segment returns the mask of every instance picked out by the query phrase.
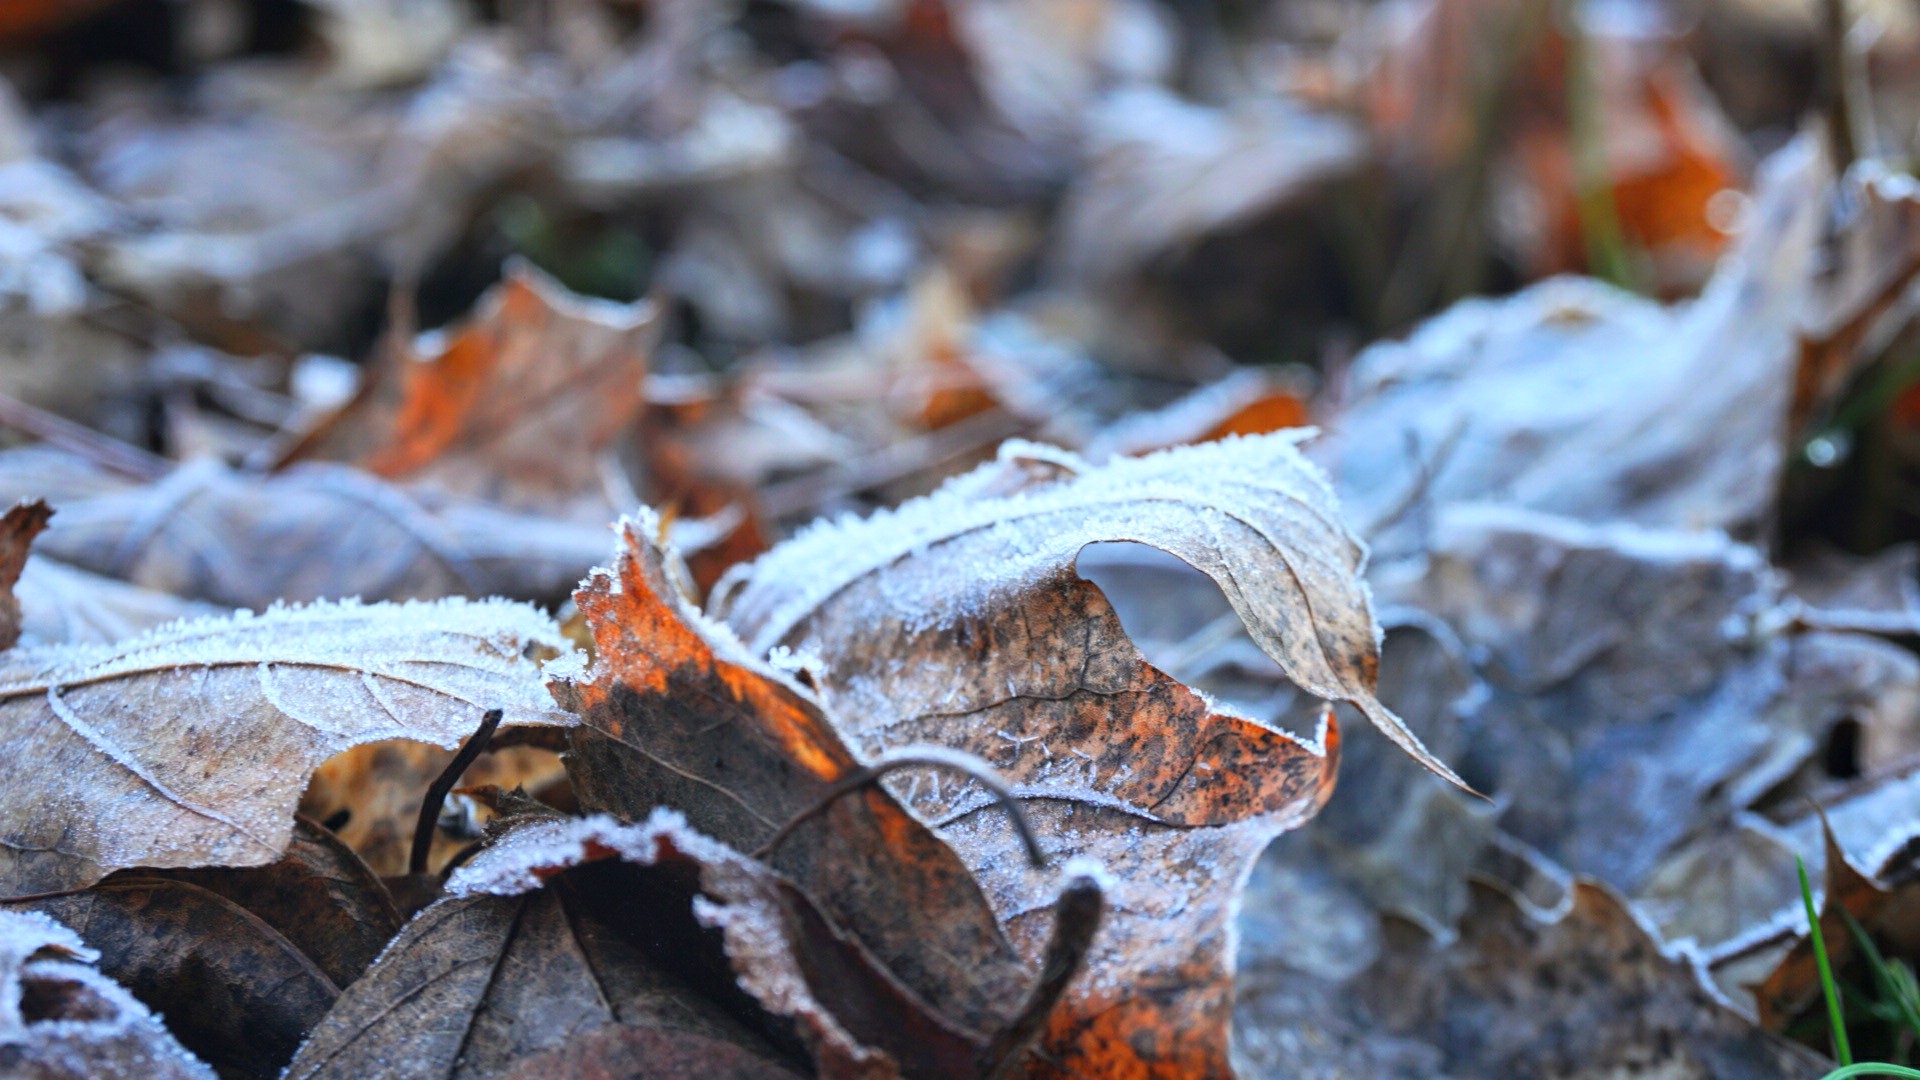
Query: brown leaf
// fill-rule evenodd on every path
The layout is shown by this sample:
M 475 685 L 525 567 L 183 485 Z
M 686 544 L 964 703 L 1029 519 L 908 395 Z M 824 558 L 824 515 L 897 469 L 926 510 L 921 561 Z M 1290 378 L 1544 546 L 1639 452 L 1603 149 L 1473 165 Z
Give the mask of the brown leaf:
M 943 733 L 958 728 L 992 731 L 999 712 L 1026 712 L 1022 698 L 1066 700 L 1152 690 L 1156 673 L 1143 666 L 1099 592 L 1073 574 L 1074 559 L 1087 544 L 1125 540 L 1157 546 L 1202 571 L 1218 585 L 1255 640 L 1296 685 L 1325 700 L 1351 703 L 1407 752 L 1444 777 L 1460 783 L 1373 695 L 1378 663 L 1375 628 L 1360 571 L 1364 550 L 1343 523 L 1328 482 L 1296 450 L 1299 433 L 1285 432 L 1179 449 L 1094 469 L 1072 453 L 1016 440 L 1003 446 L 998 461 L 953 481 L 936 494 L 862 521 L 817 525 L 721 582 L 713 606 L 758 655 L 781 645 L 825 661 L 831 702 L 838 714 L 863 717 L 852 736 L 885 744 L 916 740 L 950 745 Z M 1205 795 L 1179 765 L 1174 775 L 1128 774 L 1123 783 L 1168 820 L 1204 821 L 1230 801 L 1220 790 Z M 1198 744 L 1219 738 L 1267 748 L 1290 740 L 1243 720 L 1223 718 L 1178 737 Z M 1081 734 L 1116 771 L 1123 733 Z M 1013 737 L 1044 724 L 1007 717 Z M 1056 776 L 1074 767 L 1062 762 L 1045 770 Z
M 483 499 L 513 510 L 580 515 L 596 523 L 606 519 L 609 507 L 601 477 L 602 456 L 642 412 L 642 383 L 662 322 L 652 302 L 624 305 L 577 296 L 527 263 L 514 263 L 503 282 L 481 298 L 468 322 L 445 332 L 444 343 L 426 347 L 405 341 L 357 398 L 317 429 L 287 460 L 337 459 L 352 462 L 381 477 L 429 484 L 453 495 Z
M 566 647 L 549 620 L 507 601 L 441 603 L 384 605 L 327 604 L 173 624 L 122 644 L 15 650 L 0 661 L 0 739 L 36 770 L 0 793 L 0 896 L 83 887 L 116 868 L 266 864 L 280 857 L 291 833 L 293 808 L 309 774 L 327 757 L 357 743 L 398 736 L 451 745 L 469 733 L 482 709 L 505 707 L 509 724 L 570 723 L 543 701 L 533 663 Z
M 402 489 L 355 469 L 331 464 L 302 465 L 273 476 L 252 476 L 206 461 L 183 466 L 154 485 L 126 488 L 58 505 L 60 515 L 36 549 L 71 565 L 157 590 L 235 608 L 263 609 L 274 603 L 354 596 L 369 600 L 495 595 L 535 599 L 562 596 L 605 551 L 604 529 L 511 513 L 486 504 Z
M 362 974 L 401 927 L 400 915 L 379 879 L 340 838 L 307 818 L 299 817 L 285 856 L 270 865 L 252 868 L 207 868 L 139 872 L 143 875 L 188 882 L 224 898 L 266 922 L 315 963 L 337 987 L 348 987 Z
M 56 1080 L 87 1080 L 108 1076 L 138 1076 L 161 1080 L 213 1080 L 214 1072 L 184 1050 L 162 1024 L 138 999 L 91 966 L 99 955 L 70 930 L 42 914 L 0 909 L 0 1067 L 10 1075 Z
M 1908 289 L 1920 271 L 1920 195 L 1913 190 L 1908 174 L 1879 161 L 1866 161 L 1845 173 L 1832 197 L 1836 207 L 1829 267 L 1820 280 L 1814 310 L 1807 313 L 1799 335 L 1787 434 L 1796 444 L 1814 432 L 1814 423 L 1828 420 L 1851 379 L 1885 347 L 1885 324 L 1908 320 L 1914 312 Z M 1877 334 L 1881 340 L 1879 349 L 1869 348 Z
M 865 521 L 818 526 L 745 568 L 719 590 L 723 611 L 754 649 L 790 648 L 865 754 L 923 741 L 980 754 L 1008 776 L 1052 851 L 1092 854 L 1121 880 L 1083 982 L 1056 1015 L 1044 1049 L 1065 1069 L 1097 1074 L 1136 1069 L 1167 1075 L 1225 1071 L 1233 957 L 1228 942 L 1245 868 L 1273 836 L 1309 818 L 1330 793 L 1340 745 L 1330 710 L 1317 740 L 1309 742 L 1204 699 L 1145 662 L 1101 591 L 1075 574 L 1075 558 L 1087 544 L 1124 539 L 1172 552 L 1217 584 L 1262 650 L 1308 693 L 1358 706 L 1396 743 L 1445 776 L 1452 776 L 1374 696 L 1376 629 L 1358 575 L 1362 551 L 1341 523 L 1330 490 L 1284 434 L 1191 447 L 1093 469 L 1068 453 L 1025 444 L 1003 449 L 1001 459 L 925 498 Z M 1015 939 L 1031 953 L 1038 945 L 1045 878 L 1024 866 L 1011 831 L 970 786 L 910 781 L 894 786 L 957 847 Z
M 659 810 L 642 825 L 624 826 L 603 818 L 520 822 L 450 879 L 450 897 L 415 917 L 369 975 L 343 998 L 287 1072 L 289 1079 L 363 1075 L 387 1062 L 405 1061 L 422 1076 L 534 1076 L 541 1067 L 611 1070 L 641 1052 L 655 1053 L 648 1074 L 780 1076 L 802 1073 L 808 1058 L 826 1076 L 871 1076 L 891 1073 L 891 1062 L 855 1039 L 816 997 L 810 979 L 868 980 L 856 948 L 826 931 L 804 898 L 761 866 L 692 831 L 677 814 Z
M 100 968 L 162 1016 L 184 1045 L 225 1073 L 271 1078 L 288 1060 L 338 996 L 338 988 L 315 964 L 269 925 L 227 899 L 186 882 L 134 875 L 107 881 L 81 892 L 5 902 L 10 911 L 36 911 L 80 929 L 87 946 L 100 954 Z
M 681 810 L 698 829 L 741 851 L 758 850 L 789 820 L 816 807 L 823 795 L 860 765 L 813 698 L 799 683 L 756 660 L 725 629 L 702 616 L 685 597 L 650 515 L 622 522 L 623 546 L 612 569 L 596 570 L 574 598 L 596 636 L 595 660 L 585 670 L 548 666 L 554 698 L 582 717 L 568 762 L 582 805 L 632 819 L 661 804 Z M 868 786 L 837 799 L 786 837 L 766 859 L 869 951 L 879 964 L 953 1024 L 949 1039 L 981 1049 L 1014 1019 L 1031 974 L 1010 947 L 967 871 L 953 852 L 878 786 Z
M 1835 972 L 1844 968 L 1858 947 L 1845 919 L 1848 915 L 1865 928 L 1872 928 L 1901 897 L 1898 890 L 1886 888 L 1852 863 L 1823 818 L 1822 831 L 1825 854 L 1824 886 L 1821 890 L 1818 929 Z M 1798 934 L 1792 946 L 1760 983 L 1751 987 L 1762 1027 L 1780 1032 L 1790 1020 L 1820 1005 L 1823 992 L 1819 963 L 1813 949 L 1810 927 Z
M 0 651 L 10 648 L 20 639 L 23 622 L 21 603 L 13 593 L 26 563 L 32 541 L 46 526 L 53 512 L 43 500 L 23 501 L 10 508 L 0 520 Z
M 1474 884 L 1474 901 L 1456 942 L 1435 941 L 1411 926 L 1390 927 L 1388 950 L 1369 970 L 1348 985 L 1303 992 L 1284 975 L 1250 986 L 1238 1020 L 1259 1037 L 1247 1046 L 1247 1076 L 1314 1077 L 1349 1076 L 1390 1040 L 1425 1049 L 1416 1068 L 1367 1073 L 1397 1078 L 1515 1076 L 1551 1076 L 1582 1080 L 1669 1077 L 1799 1077 L 1820 1075 L 1829 1065 L 1812 1052 L 1759 1031 L 1701 986 L 1687 957 L 1662 948 L 1619 897 L 1593 881 L 1578 881 L 1564 910 L 1540 913 L 1487 883 Z M 1317 1029 L 1300 1026 L 1302 1008 L 1329 1008 L 1337 1022 Z M 1297 1035 L 1291 1056 L 1279 1056 L 1290 1031 Z

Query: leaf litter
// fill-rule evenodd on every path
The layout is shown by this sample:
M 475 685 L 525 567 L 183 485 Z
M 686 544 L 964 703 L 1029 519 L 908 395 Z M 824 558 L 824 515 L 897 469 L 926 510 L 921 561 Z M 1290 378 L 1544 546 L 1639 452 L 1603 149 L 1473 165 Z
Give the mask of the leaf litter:
M 1911 964 L 1920 694 L 1914 595 L 1913 184 L 1901 163 L 1920 31 L 1867 0 L 1838 53 L 1872 73 L 1849 104 L 1726 57 L 1830 56 L 1818 32 L 1731 4 L 1685 26 L 1654 0 L 1624 19 L 1483 0 L 1238 12 L 1144 2 L 710 5 L 339 3 L 100 2 L 0 17 L 0 499 L 0 738 L 25 768 L 0 803 L 0 1068 L 38 1075 L 737 1075 L 1816 1076 L 1826 1048 L 1791 869 L 1797 855 L 1822 873 L 1822 937 L 1850 979 L 1870 973 L 1840 911 L 1897 964 Z

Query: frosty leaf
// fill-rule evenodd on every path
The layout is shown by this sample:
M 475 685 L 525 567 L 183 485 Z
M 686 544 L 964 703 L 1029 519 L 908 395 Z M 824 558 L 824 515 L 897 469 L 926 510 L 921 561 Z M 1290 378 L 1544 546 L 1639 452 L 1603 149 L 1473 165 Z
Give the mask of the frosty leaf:
M 157 1012 L 190 1051 L 225 1072 L 264 1077 L 281 1068 L 338 995 L 338 988 L 306 955 L 269 925 L 231 901 L 184 881 L 124 875 L 80 892 L 5 902 L 9 911 L 36 911 L 79 929 L 88 947 L 99 954 L 99 968 Z
M 98 954 L 84 945 L 79 936 L 53 919 L 38 913 L 0 910 L 0 1060 L 13 1075 L 79 1080 L 105 1076 L 137 1076 L 161 1080 L 213 1080 L 215 1072 L 183 1050 L 157 1018 L 131 994 L 91 966 Z
M 1003 446 L 999 460 L 891 513 L 814 527 L 725 579 L 716 590 L 715 607 L 758 654 L 781 644 L 825 662 L 837 712 L 860 719 L 855 739 L 946 741 L 934 734 L 943 716 L 993 726 L 995 706 L 1013 701 L 1138 690 L 1150 676 L 1113 619 L 1088 619 L 1107 605 L 1074 574 L 1074 558 L 1090 543 L 1130 540 L 1162 549 L 1206 574 L 1221 589 L 1259 646 L 1302 688 L 1324 699 L 1352 703 L 1405 750 L 1442 776 L 1460 783 L 1376 698 L 1377 634 L 1363 582 L 1364 549 L 1347 528 L 1326 480 L 1295 449 L 1301 432 L 1285 432 L 1178 449 L 1096 468 L 1063 451 L 1018 441 Z M 1146 777 L 1130 786 L 1157 789 L 1147 802 L 1157 804 L 1171 797 L 1172 777 Z M 1168 816 L 1206 815 L 1213 810 L 1173 800 Z
M 369 600 L 433 599 L 453 595 L 505 595 L 518 598 L 560 597 L 605 550 L 604 529 L 507 512 L 489 504 L 406 490 L 355 469 L 331 464 L 303 465 L 266 478 L 238 472 L 210 460 L 182 466 L 156 484 L 118 489 L 56 505 L 60 514 L 35 549 L 76 567 L 189 598 L 259 610 L 271 604 L 353 596 Z M 39 461 L 0 454 L 0 487 L 13 483 L 13 471 L 39 469 Z
M 810 530 L 745 569 L 721 595 L 729 619 L 758 649 L 785 646 L 804 659 L 848 736 L 868 755 L 918 741 L 956 747 L 985 757 L 1013 782 L 1052 853 L 1093 855 L 1120 879 L 1084 981 L 1056 1014 L 1044 1046 L 1059 1061 L 1090 1075 L 1137 1068 L 1171 1075 L 1216 1072 L 1227 1068 L 1234 912 L 1245 871 L 1272 836 L 1309 818 L 1330 793 L 1339 746 L 1330 711 L 1317 737 L 1308 742 L 1206 699 L 1151 666 L 1129 639 L 1105 594 L 1074 572 L 1081 548 L 1102 541 L 1139 541 L 1170 552 L 1214 581 L 1259 645 L 1297 685 L 1322 698 L 1353 702 L 1420 761 L 1451 776 L 1374 696 L 1376 630 L 1358 574 L 1362 551 L 1343 526 L 1324 481 L 1296 452 L 1292 433 L 1187 448 L 1092 469 L 1066 453 L 1032 446 L 1004 449 L 1000 460 L 888 515 Z M 936 822 L 972 868 L 1017 944 L 1037 949 L 1047 880 L 1022 862 L 1014 834 L 974 787 L 910 777 L 894 788 Z
M 21 645 L 108 644 L 175 620 L 224 614 L 226 610 L 75 568 L 43 556 L 30 560 L 14 589 L 22 608 Z
M 485 709 L 503 708 L 509 725 L 568 723 L 544 698 L 533 664 L 568 647 L 548 619 L 505 601 L 445 601 L 435 604 L 324 604 L 173 624 L 118 645 L 17 650 L 0 662 L 0 741 L 37 767 L 0 795 L 0 896 L 78 888 L 124 866 L 260 865 L 277 859 L 288 843 L 294 807 L 309 774 L 330 755 L 361 742 L 403 737 L 450 746 L 469 733 Z
M 523 511 L 574 511 L 598 523 L 609 515 L 601 478 L 601 456 L 636 418 L 645 404 L 640 390 L 661 320 L 653 303 L 623 305 L 581 297 L 526 264 L 515 264 L 506 280 L 482 297 L 467 322 L 421 343 L 407 342 L 390 355 L 391 365 L 371 380 L 366 389 L 293 454 L 299 460 L 322 458 L 351 461 L 382 477 L 418 482 Z
M 813 1067 L 830 1076 L 887 1076 L 898 1065 L 860 1042 L 817 997 L 808 979 L 832 970 L 834 994 L 874 976 L 848 942 L 820 930 L 819 914 L 767 869 L 692 831 L 679 815 L 661 809 L 641 825 L 623 826 L 607 818 L 518 822 L 449 881 L 450 897 L 416 916 L 364 980 L 347 993 L 291 1066 L 288 1078 L 359 1076 L 403 1060 L 411 1077 L 536 1076 L 536 1062 L 567 1062 L 567 1076 L 591 1071 L 590 1062 L 613 1074 L 787 1076 Z M 955 1043 L 951 1033 L 921 1031 L 923 1051 Z M 855 1015 L 869 1026 L 884 1014 Z
M 21 604 L 13 592 L 27 561 L 29 547 L 33 540 L 45 527 L 52 513 L 44 502 L 23 500 L 10 508 L 0 519 L 0 651 L 12 647 L 21 635 L 23 622 Z
M 675 582 L 670 554 L 653 539 L 658 522 L 649 514 L 622 524 L 623 546 L 611 569 L 596 570 L 575 597 L 595 637 L 595 661 L 587 670 L 548 666 L 554 697 L 582 718 L 567 762 L 583 805 L 634 820 L 661 804 L 682 811 L 697 829 L 741 851 L 755 851 L 859 765 L 814 698 L 793 680 L 749 656 L 732 634 L 695 611 Z M 1032 976 L 1008 944 L 966 869 L 950 849 L 877 785 L 841 797 L 782 841 L 766 860 L 815 902 L 827 918 L 870 950 L 884 968 L 984 1047 L 1011 1019 Z M 1057 882 L 1048 874 L 1040 907 L 1050 909 Z
M 1576 881 L 1562 911 L 1541 912 L 1488 883 L 1473 884 L 1473 901 L 1457 941 L 1436 941 L 1409 925 L 1390 926 L 1387 948 L 1368 970 L 1345 982 L 1321 982 L 1251 960 L 1238 1018 L 1245 1078 L 1368 1076 L 1397 1080 L 1455 1077 L 1550 1076 L 1594 1080 L 1628 1077 L 1818 1077 L 1826 1066 L 1817 1054 L 1759 1031 L 1701 986 L 1688 956 L 1662 947 L 1623 901 L 1599 884 Z M 1394 1067 L 1384 1067 L 1378 1057 L 1393 1046 Z

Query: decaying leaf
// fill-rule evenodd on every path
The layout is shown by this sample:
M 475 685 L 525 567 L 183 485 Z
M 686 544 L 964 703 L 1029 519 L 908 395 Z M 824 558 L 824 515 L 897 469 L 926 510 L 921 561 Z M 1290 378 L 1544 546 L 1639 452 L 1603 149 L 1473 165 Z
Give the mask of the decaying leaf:
M 1453 777 L 1374 696 L 1377 633 L 1360 579 L 1361 548 L 1343 526 L 1325 480 L 1297 453 L 1293 432 L 1207 444 L 1092 468 L 1068 453 L 1024 443 L 1003 448 L 1000 459 L 926 497 L 865 521 L 816 526 L 721 583 L 717 604 L 756 653 L 783 646 L 813 680 L 852 740 L 868 755 L 923 741 L 982 755 L 1009 778 L 1053 851 L 1091 854 L 1120 880 L 1084 982 L 1055 1016 L 1044 1049 L 1065 1071 L 1194 1074 L 1226 1070 L 1233 956 L 1229 943 L 1238 890 L 1253 859 L 1273 836 L 1306 820 L 1330 793 L 1339 747 L 1330 709 L 1311 742 L 1199 696 L 1144 661 L 1100 590 L 1074 573 L 1075 557 L 1089 544 L 1126 539 L 1164 549 L 1210 577 L 1262 649 L 1300 687 L 1319 698 L 1352 703 L 1423 764 Z M 893 785 L 916 809 L 938 823 L 980 880 L 1012 936 L 1032 953 L 1046 882 L 1021 862 L 1015 834 L 972 787 L 913 779 Z
M 415 917 L 365 980 L 350 990 L 288 1071 L 289 1078 L 351 1076 L 397 1061 L 407 1076 L 538 1076 L 557 1067 L 586 1075 L 648 1073 L 788 1076 L 814 1069 L 827 1076 L 956 1076 L 982 1073 L 970 1047 L 887 974 L 857 942 L 837 932 L 804 894 L 767 868 L 692 830 L 678 813 L 660 808 L 639 825 L 621 825 L 606 817 L 516 821 L 449 881 L 449 897 Z
M 270 476 L 246 474 L 206 461 L 183 466 L 151 486 L 122 487 L 88 498 L 57 502 L 58 516 L 35 550 L 77 567 L 164 592 L 236 608 L 264 609 L 274 603 L 357 596 L 366 600 L 435 599 L 455 595 L 542 598 L 563 596 L 605 550 L 604 529 L 505 511 L 485 503 L 400 488 L 351 467 L 317 462 Z M 39 462 L 24 459 L 18 467 L 36 469 Z
M 583 806 L 634 820 L 660 805 L 677 808 L 701 831 L 740 851 L 757 851 L 860 766 L 811 691 L 749 654 L 729 631 L 700 614 L 683 593 L 675 562 L 656 539 L 657 519 L 647 515 L 622 525 L 623 544 L 611 569 L 596 570 L 575 596 L 596 640 L 591 667 L 548 665 L 555 700 L 582 718 L 567 762 Z M 983 1054 L 1015 1019 L 1032 974 L 1009 944 L 960 858 L 877 784 L 842 796 L 784 836 L 766 859 L 950 1026 L 949 1040 Z
M 997 462 L 949 483 L 938 493 L 865 520 L 817 525 L 723 580 L 715 594 L 715 609 L 759 655 L 779 646 L 825 662 L 829 699 L 839 713 L 859 719 L 853 738 L 875 744 L 915 740 L 940 743 L 942 726 L 992 730 L 994 706 L 1030 697 L 1064 701 L 1077 689 L 1089 696 L 1144 689 L 1152 682 L 1104 601 L 1072 572 L 1075 558 L 1087 544 L 1129 540 L 1163 549 L 1205 573 L 1218 585 L 1257 642 L 1298 686 L 1325 700 L 1350 703 L 1410 754 L 1444 777 L 1460 783 L 1374 696 L 1378 641 L 1360 572 L 1364 550 L 1344 525 L 1327 481 L 1296 450 L 1299 433 L 1283 432 L 1179 449 L 1094 469 L 1071 453 L 1019 441 L 1004 445 Z M 1195 779 L 1139 777 L 1126 780 L 1171 821 L 1220 796 L 1188 796 Z M 1217 736 L 1263 748 L 1289 741 L 1246 720 L 1223 717 L 1178 738 L 1203 745 Z M 1100 753 L 1107 772 L 1123 767 L 1118 742 Z M 1030 657 L 1052 653 L 1056 662 L 1036 665 Z M 1049 772 L 1079 771 L 1063 760 Z M 1013 729 L 1043 724 L 1009 719 Z
M 139 1076 L 162 1080 L 212 1080 L 216 1073 L 184 1050 L 139 1000 L 92 966 L 100 954 L 85 944 L 77 934 L 47 916 L 32 912 L 0 910 L 0 1067 L 10 1074 L 57 1080 L 87 1080 L 103 1076 Z
M 605 520 L 609 509 L 602 477 L 603 455 L 642 411 L 642 384 L 661 320 L 654 304 L 623 305 L 577 296 L 531 266 L 515 263 L 502 283 L 480 299 L 470 320 L 419 343 L 403 340 L 358 396 L 292 453 L 290 460 L 345 459 L 388 479 L 424 483 L 456 496 L 479 498 L 512 509 Z
M 51 509 L 42 501 L 22 501 L 11 507 L 0 520 L 0 650 L 10 649 L 21 636 L 23 621 L 21 604 L 14 591 L 26 563 L 31 542 L 45 527 L 52 514 Z
M 288 1060 L 338 995 L 338 987 L 285 937 L 234 902 L 186 882 L 136 876 L 118 877 L 80 892 L 6 902 L 9 911 L 36 911 L 73 927 L 99 957 L 100 968 L 156 1012 L 187 1048 L 220 1070 L 251 1077 L 272 1077 Z
M 543 700 L 533 665 L 567 647 L 548 619 L 512 603 L 447 601 L 429 605 L 324 604 L 173 624 L 115 646 L 53 647 L 13 651 L 0 660 L 0 738 L 38 764 L 33 774 L 0 793 L 0 896 L 79 888 L 120 867 L 258 866 L 276 860 L 289 842 L 294 808 L 308 775 L 327 757 L 356 743 L 401 736 L 451 746 L 470 731 L 482 710 L 504 708 L 510 725 L 570 723 Z
M 1331 434 L 1309 452 L 1334 477 L 1348 510 L 1383 562 L 1419 554 L 1421 524 L 1432 509 L 1459 501 L 1493 501 L 1585 519 L 1751 533 L 1769 506 L 1787 454 L 1782 440 L 1799 324 L 1818 259 L 1828 170 L 1811 139 L 1802 138 L 1771 159 L 1761 174 L 1749 225 L 1698 299 L 1670 309 L 1586 279 L 1552 278 L 1504 299 L 1465 301 L 1425 324 L 1405 340 L 1374 345 L 1353 362 L 1345 410 L 1327 421 Z
M 1782 608 L 1782 583 L 1758 551 L 1712 533 L 1587 523 L 1499 506 L 1458 506 L 1437 514 L 1419 603 L 1481 649 L 1477 666 L 1491 696 L 1467 719 L 1463 769 L 1510 804 L 1501 826 L 1577 872 L 1592 874 L 1625 893 L 1637 893 L 1665 858 L 1702 831 L 1701 821 L 1723 821 L 1755 804 L 1819 753 L 1837 717 L 1857 722 L 1877 761 L 1892 760 L 1914 744 L 1910 709 L 1920 691 L 1920 663 L 1891 645 L 1857 634 L 1792 632 Z
M 1761 1032 L 1700 986 L 1692 960 L 1662 947 L 1618 896 L 1597 883 L 1578 881 L 1559 912 L 1539 912 L 1493 885 L 1475 883 L 1473 903 L 1456 942 L 1435 942 L 1409 924 L 1390 928 L 1388 950 L 1365 972 L 1346 985 L 1302 990 L 1303 976 L 1256 966 L 1237 1018 L 1253 1037 L 1243 1046 L 1246 1075 L 1284 1077 L 1386 1076 L 1405 1080 L 1505 1076 L 1551 1076 L 1593 1080 L 1629 1078 L 1800 1077 L 1819 1075 L 1828 1065 L 1816 1054 Z M 1380 1069 L 1382 1052 L 1397 1047 L 1397 1060 Z
M 20 645 L 26 646 L 51 645 L 109 644 L 175 620 L 222 615 L 223 609 L 75 568 L 39 555 L 29 561 L 14 589 L 22 610 Z
M 265 922 L 309 958 L 338 988 L 353 984 L 400 928 L 401 919 L 379 878 L 340 838 L 307 818 L 297 817 L 288 850 L 278 861 L 262 867 L 185 869 L 138 872 L 192 884 L 227 899 Z

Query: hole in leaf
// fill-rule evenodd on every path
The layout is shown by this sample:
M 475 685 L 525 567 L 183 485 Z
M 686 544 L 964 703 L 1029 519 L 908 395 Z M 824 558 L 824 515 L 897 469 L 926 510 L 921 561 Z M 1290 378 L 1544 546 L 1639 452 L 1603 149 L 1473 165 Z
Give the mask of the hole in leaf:
M 1862 736 L 1862 727 L 1858 720 L 1851 717 L 1842 717 L 1829 727 L 1822 753 L 1822 762 L 1824 770 L 1829 777 L 1844 780 L 1858 778 L 1862 773 L 1860 756 Z
M 1276 662 L 1259 648 L 1219 588 L 1207 576 L 1176 557 L 1149 546 L 1129 541 L 1092 544 L 1083 549 L 1075 566 L 1081 577 L 1098 587 L 1112 605 L 1127 635 L 1152 666 L 1242 713 L 1304 736 L 1315 731 L 1322 703 L 1295 687 Z

